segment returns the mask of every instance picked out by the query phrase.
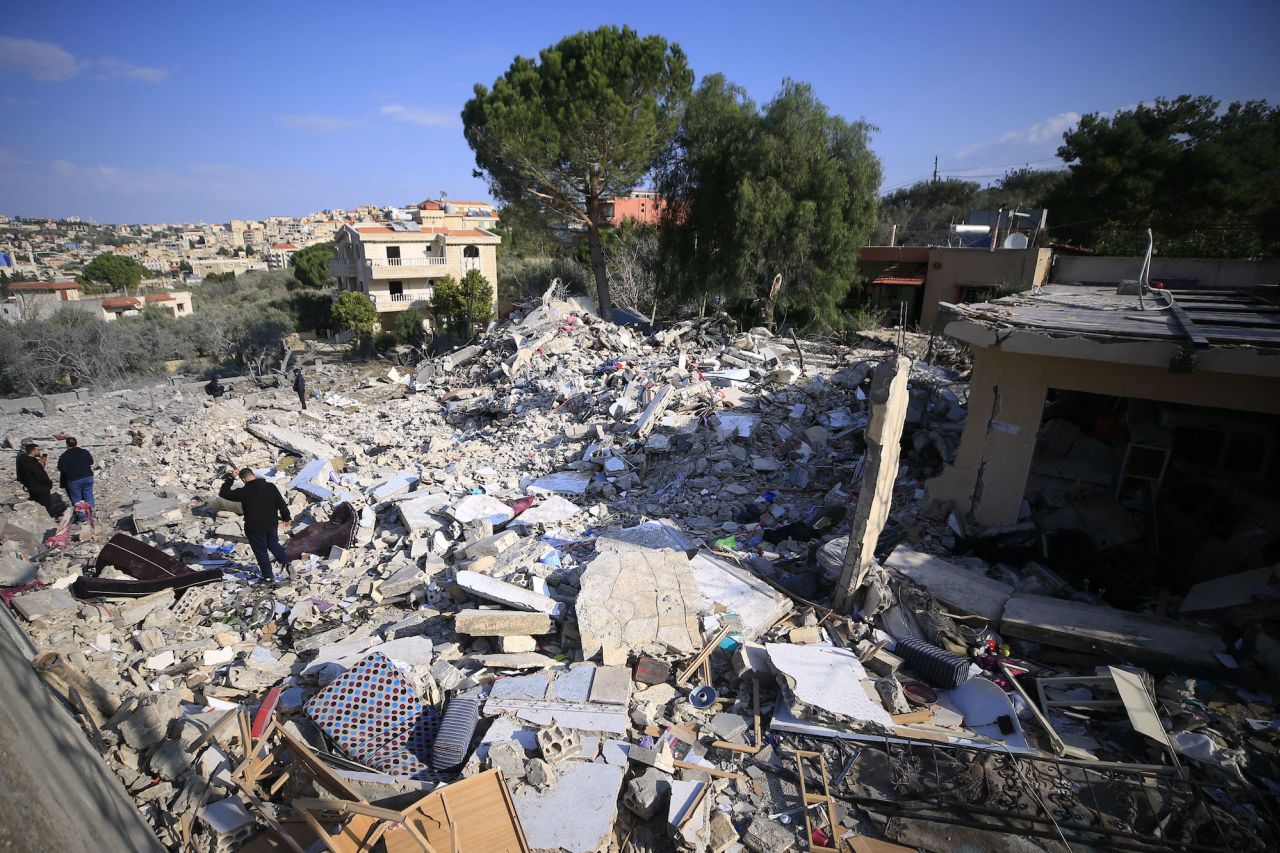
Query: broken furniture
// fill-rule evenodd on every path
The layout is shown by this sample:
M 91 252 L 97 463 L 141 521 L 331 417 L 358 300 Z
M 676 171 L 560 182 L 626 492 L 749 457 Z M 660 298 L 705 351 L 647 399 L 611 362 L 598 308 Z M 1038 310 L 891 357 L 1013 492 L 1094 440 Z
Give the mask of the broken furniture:
M 306 704 L 305 711 L 308 717 L 349 756 L 361 763 L 387 773 L 427 781 L 441 781 L 447 777 L 433 771 L 429 765 L 432 747 L 439 725 L 437 711 L 424 705 L 399 669 L 380 652 L 373 652 L 352 666 Z
M 136 580 L 105 578 L 85 574 L 78 578 L 70 588 L 77 598 L 110 597 L 141 597 L 169 589 L 178 593 L 188 588 L 222 580 L 222 571 L 216 568 L 195 571 L 175 558 L 127 534 L 117 532 L 101 549 L 94 564 L 94 575 L 109 567 L 117 568 Z
M 360 516 L 348 502 L 342 502 L 335 507 L 328 521 L 310 525 L 291 536 L 284 546 L 286 555 L 292 560 L 301 559 L 304 554 L 314 554 L 321 557 L 328 557 L 333 547 L 350 548 L 354 540 Z
M 444 853 L 448 851 L 483 851 L 487 853 L 528 853 L 529 849 L 514 803 L 499 770 L 492 769 L 433 791 L 406 808 L 398 811 L 376 807 L 360 799 L 346 800 L 300 798 L 292 803 L 332 853 L 356 853 L 372 849 L 380 840 L 388 853 Z M 332 832 L 320 818 L 336 814 L 341 822 Z

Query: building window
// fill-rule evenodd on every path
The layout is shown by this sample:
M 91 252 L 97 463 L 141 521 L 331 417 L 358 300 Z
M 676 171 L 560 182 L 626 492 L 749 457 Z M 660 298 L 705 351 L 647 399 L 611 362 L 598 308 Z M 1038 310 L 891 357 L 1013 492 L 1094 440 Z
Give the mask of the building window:
M 468 245 L 464 247 L 463 256 L 467 258 L 479 258 L 479 251 L 478 246 L 472 245 Z
M 386 247 L 387 259 L 391 265 L 399 265 L 401 257 L 400 248 L 399 246 L 392 246 L 390 245 Z
M 403 295 L 404 290 L 402 282 L 397 281 L 393 281 L 388 284 L 389 293 L 393 297 Z

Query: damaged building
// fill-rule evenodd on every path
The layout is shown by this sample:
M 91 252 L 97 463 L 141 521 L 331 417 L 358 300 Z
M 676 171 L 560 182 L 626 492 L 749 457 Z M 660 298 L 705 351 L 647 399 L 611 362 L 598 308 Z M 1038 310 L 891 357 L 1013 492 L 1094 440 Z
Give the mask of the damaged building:
M 0 583 L 15 704 L 41 698 L 69 723 L 49 729 L 116 807 L 155 838 L 128 848 L 211 851 L 673 851 L 700 853 L 843 851 L 1275 850 L 1280 737 L 1269 657 L 1274 593 L 1266 543 L 1224 523 L 1142 528 L 1143 507 L 1195 515 L 1191 478 L 1215 472 L 1259 507 L 1269 482 L 1238 467 L 1247 459 L 1273 471 L 1272 456 L 1211 446 L 1192 411 L 1236 410 L 1230 436 L 1262 434 L 1277 405 L 1263 327 L 1266 293 L 1183 301 L 1182 320 L 1109 290 L 1048 288 L 981 305 L 945 306 L 948 337 L 869 332 L 849 346 L 740 328 L 722 313 L 642 332 L 601 320 L 588 301 L 551 290 L 466 347 L 411 366 L 351 362 L 317 344 L 304 360 L 313 400 L 304 412 L 288 389 L 237 383 L 225 400 L 208 400 L 199 385 L 167 385 L 47 400 L 0 414 L 0 439 L 11 447 L 73 433 L 98 461 L 95 525 L 51 517 L 8 482 L 0 484 Z M 226 467 L 248 467 L 282 491 L 290 509 L 288 579 L 266 584 L 256 570 L 237 507 L 216 496 Z M 1184 591 L 1163 580 L 1122 585 L 1094 570 L 1094 560 L 1169 556 L 1160 535 L 1235 537 L 1237 555 Z M 1122 341 L 1093 329 L 1109 321 L 1129 333 Z M 1103 320 L 1067 300 L 1089 297 Z M 1146 445 L 1169 451 L 1153 467 Z
M 957 512 L 979 526 L 1013 525 L 1031 518 L 1041 533 L 1058 534 L 1064 562 L 1080 562 L 1088 554 L 1101 584 L 1118 589 L 1134 578 L 1183 593 L 1195 582 L 1274 564 L 1280 557 L 1280 350 L 1280 306 L 1274 286 L 1240 291 L 1152 291 L 1140 297 L 1132 288 L 1054 285 L 988 302 L 944 306 L 940 327 L 947 336 L 967 344 L 975 357 L 968 396 L 969 414 L 955 459 L 928 486 L 930 497 L 953 502 Z M 1126 577 L 1103 579 L 1122 562 Z

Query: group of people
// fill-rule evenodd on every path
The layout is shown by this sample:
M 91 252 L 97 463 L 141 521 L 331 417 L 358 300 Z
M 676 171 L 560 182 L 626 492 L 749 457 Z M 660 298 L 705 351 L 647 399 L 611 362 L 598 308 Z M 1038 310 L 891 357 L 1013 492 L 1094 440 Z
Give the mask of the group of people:
M 94 507 L 94 494 L 93 458 L 88 450 L 79 446 L 76 437 L 65 437 L 66 449 L 57 460 L 56 469 L 59 473 L 59 485 L 67 494 L 75 513 L 75 522 L 82 523 L 88 519 Z M 27 492 L 31 500 L 43 506 L 52 517 L 60 516 L 60 499 L 55 501 L 52 481 L 46 469 L 48 454 L 34 441 L 24 443 L 18 456 L 16 468 L 17 479 Z
M 292 389 L 297 395 L 303 410 L 307 410 L 306 393 L 306 381 L 301 369 L 295 369 L 292 384 Z M 221 384 L 219 376 L 215 374 L 211 381 L 205 385 L 205 392 L 216 401 L 221 399 L 226 394 L 227 388 Z
M 244 519 L 244 531 L 264 579 L 277 583 L 272 565 L 273 558 L 288 569 L 290 560 L 279 540 L 277 525 L 286 526 L 292 521 L 288 507 L 276 485 L 257 477 L 251 468 L 243 468 L 237 472 L 227 469 L 219 494 L 222 499 L 242 504 Z M 86 449 L 79 447 L 76 438 L 67 436 L 65 449 L 56 462 L 60 487 L 66 491 L 75 512 L 76 523 L 83 523 L 91 517 L 94 505 L 93 457 Z M 53 494 L 53 483 L 47 470 L 48 454 L 33 440 L 24 443 L 17 459 L 16 476 L 31 500 L 43 506 L 52 517 L 60 517 L 63 505 L 61 499 Z M 292 387 L 299 398 L 302 408 L 306 409 L 306 382 L 300 368 L 294 371 Z M 216 400 L 225 395 L 226 390 L 216 375 L 204 390 Z M 239 489 L 232 486 L 237 475 L 244 484 Z

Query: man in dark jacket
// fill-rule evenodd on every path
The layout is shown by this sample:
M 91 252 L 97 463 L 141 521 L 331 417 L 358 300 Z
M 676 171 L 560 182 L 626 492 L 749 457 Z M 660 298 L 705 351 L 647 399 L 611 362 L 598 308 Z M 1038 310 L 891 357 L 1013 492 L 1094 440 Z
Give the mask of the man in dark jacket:
M 238 473 L 245 486 L 238 489 L 231 488 L 235 477 L 228 471 L 225 475 L 219 494 L 223 499 L 240 503 L 243 508 L 245 533 L 259 566 L 263 579 L 275 582 L 271 562 L 272 555 L 287 568 L 290 561 L 279 541 L 277 530 L 277 517 L 282 524 L 291 521 L 290 512 L 281 494 L 274 484 L 256 477 L 251 468 L 242 468 Z
M 221 385 L 219 377 L 215 375 L 210 382 L 206 384 L 205 389 L 206 393 L 216 401 L 221 399 L 224 395 L 226 390 L 224 386 Z
M 24 446 L 17 459 L 16 471 L 17 479 L 26 490 L 31 500 L 43 506 L 51 516 L 55 516 L 51 492 L 52 484 L 43 464 L 48 454 L 42 454 L 38 445 L 33 442 Z
M 297 394 L 300 400 L 303 411 L 307 409 L 306 398 L 306 386 L 304 377 L 301 369 L 295 369 L 293 384 L 293 389 Z
M 86 449 L 78 447 L 77 439 L 73 437 L 66 437 L 67 450 L 58 458 L 57 467 L 60 474 L 60 485 L 66 492 L 74 508 L 83 502 L 92 510 L 94 506 L 93 488 L 94 480 L 92 467 L 94 461 L 92 456 Z M 80 523 L 87 520 L 78 508 L 75 513 L 75 522 Z

